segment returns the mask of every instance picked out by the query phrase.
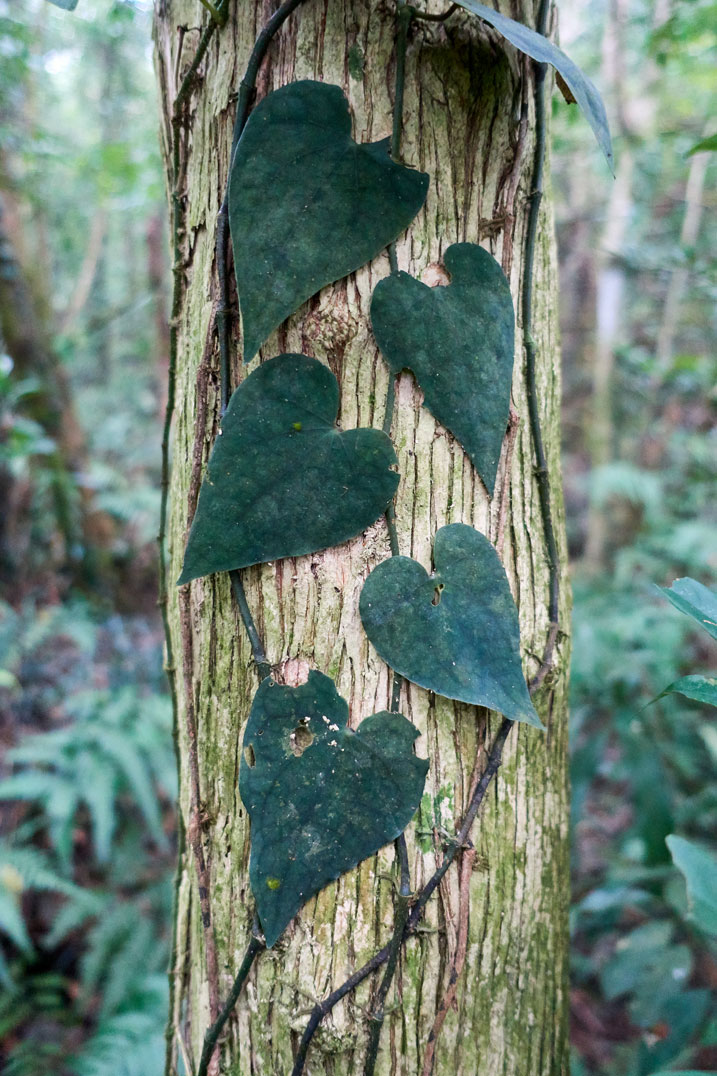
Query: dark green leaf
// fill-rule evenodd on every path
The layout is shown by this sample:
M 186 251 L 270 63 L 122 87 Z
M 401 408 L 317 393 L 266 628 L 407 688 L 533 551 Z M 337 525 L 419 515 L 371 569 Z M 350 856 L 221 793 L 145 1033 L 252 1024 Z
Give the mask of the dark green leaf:
M 717 639 L 717 594 L 689 576 L 675 580 L 670 588 L 658 587 L 662 594 L 679 610 L 697 621 L 713 638 Z
M 667 837 L 666 841 L 675 865 L 685 877 L 689 904 L 692 916 L 699 927 L 708 933 L 717 935 L 717 858 L 700 845 L 674 834 Z
M 360 597 L 360 613 L 367 635 L 382 658 L 398 672 L 415 683 L 444 696 L 496 710 L 512 719 L 543 728 L 530 699 L 520 663 L 518 618 L 506 575 L 495 550 L 486 538 L 469 525 L 455 524 L 440 528 L 434 542 L 435 571 L 430 577 L 422 566 L 408 557 L 394 557 L 381 563 L 368 577 Z
M 58 7 L 64 10 L 71 11 L 75 10 L 77 6 L 78 0 L 49 0 L 49 2 Z
M 404 272 L 388 277 L 377 285 L 371 303 L 371 320 L 377 341 L 393 375 L 408 367 L 413 372 L 424 393 L 426 407 L 460 441 L 492 496 L 501 448 L 507 426 L 514 355 L 514 312 L 508 281 L 493 256 L 475 244 L 461 243 L 447 248 L 443 261 L 452 278 L 449 287 L 428 287 Z
M 251 359 L 268 335 L 320 288 L 352 272 L 371 259 L 408 227 L 425 201 L 429 176 L 390 161 L 387 141 L 358 146 L 352 139 L 348 101 L 338 86 L 300 80 L 269 94 L 252 113 L 239 143 L 232 168 L 229 195 L 229 214 L 244 335 L 244 359 Z
M 474 0 L 458 0 L 461 6 L 490 24 L 518 49 L 538 62 L 551 64 L 561 75 L 591 127 L 610 168 L 614 172 L 614 161 L 610 133 L 604 105 L 599 92 L 592 82 L 568 56 L 543 35 Z
M 239 789 L 251 820 L 250 878 L 267 944 L 270 948 L 299 909 L 321 888 L 401 834 L 420 804 L 428 763 L 414 755 L 413 743 L 419 732 L 400 714 L 381 712 L 364 719 L 356 731 L 347 728 L 348 707 L 330 678 L 313 670 L 305 684 L 295 688 L 277 685 L 270 677 L 261 682 L 254 700 L 244 737 Z
M 717 151 L 717 133 L 700 141 L 691 147 L 686 156 L 691 156 L 698 153 L 705 152 L 713 152 Z
M 400 476 L 389 468 L 397 461 L 389 438 L 379 430 L 362 428 L 341 432 L 334 426 L 339 400 L 338 382 L 330 370 L 315 359 L 289 353 L 269 360 L 243 381 L 232 396 L 209 461 L 187 547 L 180 585 L 200 576 L 290 556 L 297 556 L 338 544 L 358 534 L 383 514 L 395 492 Z
M 717 707 L 717 677 L 708 678 L 700 675 L 688 675 L 673 682 L 656 698 L 659 699 L 671 693 L 678 693 L 686 697 L 702 703 Z

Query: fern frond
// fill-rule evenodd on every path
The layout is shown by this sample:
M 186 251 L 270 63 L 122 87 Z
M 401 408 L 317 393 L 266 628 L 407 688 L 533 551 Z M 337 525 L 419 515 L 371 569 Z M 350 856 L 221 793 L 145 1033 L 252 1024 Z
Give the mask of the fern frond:
M 167 847 L 166 837 L 163 830 L 159 806 L 150 771 L 139 751 L 127 736 L 113 730 L 104 730 L 102 737 L 103 746 L 121 772 L 134 795 L 135 801 L 145 820 L 155 842 L 161 847 Z
M 19 899 L 17 894 L 6 889 L 0 888 L 0 931 L 8 936 L 18 949 L 30 955 L 33 951 L 33 946 L 23 918 Z M 3 873 L 0 869 L 0 886 L 3 886 Z
M 154 1076 L 164 1068 L 164 1030 L 168 1009 L 166 976 L 147 976 L 123 1011 L 101 1020 L 95 1033 L 69 1062 L 74 1076 Z

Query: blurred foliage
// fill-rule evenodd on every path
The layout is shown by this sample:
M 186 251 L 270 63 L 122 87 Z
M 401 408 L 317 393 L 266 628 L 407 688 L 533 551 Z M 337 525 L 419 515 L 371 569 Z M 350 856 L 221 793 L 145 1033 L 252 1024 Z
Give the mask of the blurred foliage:
M 713 589 L 717 580 L 716 478 L 717 264 L 714 247 L 717 157 L 702 160 L 701 221 L 694 242 L 684 240 L 692 148 L 705 136 L 717 105 L 717 4 L 712 0 L 619 0 L 594 6 L 582 1 L 561 7 L 562 41 L 604 89 L 613 120 L 621 197 L 605 185 L 578 121 L 556 96 L 553 115 L 556 207 L 563 280 L 561 291 L 564 350 L 564 460 L 569 539 L 574 565 L 574 623 L 572 686 L 573 893 L 572 926 L 574 1073 L 578 1076 L 652 1076 L 663 1069 L 717 1070 L 717 945 L 698 916 L 692 914 L 674 845 L 697 849 L 713 863 L 717 830 L 717 734 L 714 709 L 678 694 L 674 682 L 698 670 L 715 675 L 717 646 L 660 598 L 656 586 L 688 574 Z M 669 355 L 659 355 L 671 284 L 680 270 L 687 272 L 672 319 Z M 603 517 L 605 536 L 596 556 L 589 531 L 595 514 Z
M 77 598 L 67 604 L 41 608 L 28 603 L 19 611 L 0 604 L 0 730 L 19 739 L 5 756 L 7 774 L 0 782 L 0 799 L 8 809 L 0 842 L 0 976 L 4 987 L 0 1009 L 0 1058 L 5 1072 L 34 1076 L 47 1070 L 61 1074 L 154 1074 L 161 1069 L 167 998 L 165 973 L 171 919 L 175 776 L 169 699 L 164 694 L 158 635 L 142 620 L 103 615 Z
M 166 324 L 168 270 L 164 190 L 159 153 L 159 125 L 151 63 L 150 2 L 122 0 L 83 4 L 71 15 L 38 0 L 0 0 L 0 204 L 5 203 L 5 224 L 34 301 L 36 313 L 51 337 L 53 353 L 69 382 L 74 412 L 84 440 L 81 468 L 72 467 L 70 477 L 96 519 L 88 540 L 107 541 L 114 566 L 131 577 L 130 587 L 146 588 L 152 568 L 157 523 L 160 421 L 164 401 L 167 357 Z M 43 370 L 19 374 L 0 343 L 0 471 L 9 466 L 16 490 L 30 487 L 31 532 L 20 559 L 40 573 L 54 553 L 53 515 L 42 495 L 54 446 L 32 415 L 33 393 L 43 390 Z M 9 497 L 9 512 L 21 512 L 23 497 Z M 104 565 L 105 580 L 89 579 L 91 585 L 108 587 L 108 565 Z
M 9 1076 L 155 1076 L 163 1067 L 174 858 L 176 778 L 169 705 L 161 665 L 161 630 L 157 624 L 154 543 L 157 528 L 160 422 L 165 394 L 167 268 L 164 197 L 150 43 L 150 3 L 119 0 L 83 3 L 71 16 L 38 0 L 0 0 L 0 198 L 6 271 L 23 280 L 44 353 L 11 355 L 11 341 L 0 338 L 0 496 L 4 499 L 0 541 L 13 553 L 2 574 L 6 601 L 0 603 L 0 985 L 0 1069 Z M 60 432 L 70 430 L 74 454 L 49 430 L 40 401 L 66 381 L 71 412 L 62 416 Z M 90 562 L 86 549 L 63 545 L 63 529 L 76 542 L 110 553 Z M 58 512 L 58 470 L 62 467 L 63 512 Z M 81 562 L 84 575 L 67 569 Z

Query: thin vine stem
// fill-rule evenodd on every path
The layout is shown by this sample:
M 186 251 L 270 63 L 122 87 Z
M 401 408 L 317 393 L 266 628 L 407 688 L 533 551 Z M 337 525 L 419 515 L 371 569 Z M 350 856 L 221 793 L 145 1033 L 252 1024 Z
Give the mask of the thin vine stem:
M 254 962 L 257 957 L 265 948 L 265 943 L 254 931 L 252 935 L 250 942 L 243 960 L 226 1001 L 214 1023 L 210 1026 L 205 1035 L 201 1057 L 196 1076 L 206 1076 L 217 1041 L 235 1006 Z
M 263 643 L 257 629 L 250 611 L 239 571 L 233 570 L 230 574 L 232 588 L 239 612 L 249 638 L 256 670 L 260 681 L 271 674 L 271 667 L 267 659 Z

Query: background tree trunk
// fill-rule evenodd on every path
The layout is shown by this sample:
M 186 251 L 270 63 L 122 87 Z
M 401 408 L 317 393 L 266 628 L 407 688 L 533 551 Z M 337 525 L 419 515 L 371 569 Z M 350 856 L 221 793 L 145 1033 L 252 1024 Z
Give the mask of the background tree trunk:
M 472 835 L 477 852 L 470 882 L 470 921 L 465 967 L 438 1046 L 434 1073 L 455 1076 L 537 1076 L 566 1073 L 566 962 L 568 894 L 566 740 L 567 596 L 564 584 L 555 669 L 535 699 L 548 733 L 517 726 Z M 534 109 L 530 66 L 486 27 L 462 13 L 445 24 L 414 25 L 408 51 L 403 158 L 432 176 L 426 207 L 398 245 L 399 267 L 431 283 L 442 281 L 441 254 L 453 241 L 482 241 L 504 263 L 518 307 L 524 237 L 533 162 Z M 183 186 L 187 227 L 182 239 L 187 278 L 178 322 L 179 348 L 172 487 L 170 584 L 179 574 L 187 525 L 218 420 L 218 359 L 211 331 L 216 217 L 227 176 L 235 96 L 254 38 L 276 5 L 266 0 L 241 0 L 211 42 L 190 107 Z M 548 571 L 528 420 L 520 330 L 512 395 L 519 420 L 512 453 L 507 441 L 492 502 L 460 448 L 424 408 L 411 374 L 398 377 L 393 432 L 402 476 L 396 506 L 400 550 L 430 567 L 433 535 L 445 523 L 465 521 L 496 540 L 520 608 L 526 673 L 534 673 L 546 641 Z M 242 731 L 257 683 L 247 638 L 235 611 L 227 575 L 216 575 L 190 584 L 190 680 L 196 713 L 204 830 L 222 999 L 226 995 L 247 944 L 253 914 L 248 878 L 249 831 L 237 784 Z M 391 932 L 394 864 L 390 846 L 318 895 L 254 968 L 222 1048 L 222 1072 L 287 1075 L 310 1006 L 384 945 Z M 243 572 L 249 602 L 277 675 L 295 683 L 312 667 L 332 676 L 349 702 L 352 724 L 389 703 L 389 671 L 369 646 L 357 616 L 361 584 L 371 568 L 390 554 L 384 522 L 340 548 Z M 369 0 L 308 0 L 278 34 L 260 74 L 258 96 L 297 77 L 339 83 L 349 96 L 357 141 L 377 140 L 390 134 L 393 90 L 395 14 L 391 4 Z M 368 313 L 371 290 L 389 268 L 385 256 L 323 291 L 268 340 L 261 357 L 300 350 L 327 363 L 341 382 L 340 422 L 345 428 L 382 423 L 388 373 L 371 336 Z M 423 810 L 407 834 L 414 887 L 420 886 L 439 862 L 443 830 L 453 833 L 463 812 L 476 754 L 497 729 L 497 718 L 406 684 L 400 707 L 422 732 L 417 750 L 431 759 Z M 460 870 L 452 868 L 429 907 L 424 930 L 406 946 L 389 1005 L 377 1072 L 417 1076 L 457 943 Z M 179 873 L 171 1023 L 172 1049 L 198 1058 L 208 1018 L 208 988 L 195 868 L 185 849 Z M 553 507 L 563 561 L 564 541 L 559 472 L 559 368 L 553 227 L 549 196 L 542 204 L 533 323 L 539 347 L 538 390 L 551 471 Z M 314 1041 L 307 1070 L 314 1076 L 361 1073 L 366 1040 L 366 1011 L 376 983 L 370 982 L 334 1010 Z M 155 36 L 168 153 L 172 100 L 196 48 L 203 11 L 196 0 L 159 0 Z M 190 816 L 184 680 L 176 676 L 180 710 L 181 809 L 186 824 Z M 172 589 L 170 607 L 176 663 L 181 668 L 182 645 L 178 593 Z M 532 0 L 500 1 L 501 11 L 534 26 Z M 245 376 L 236 357 L 235 380 Z

